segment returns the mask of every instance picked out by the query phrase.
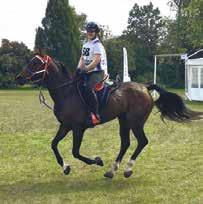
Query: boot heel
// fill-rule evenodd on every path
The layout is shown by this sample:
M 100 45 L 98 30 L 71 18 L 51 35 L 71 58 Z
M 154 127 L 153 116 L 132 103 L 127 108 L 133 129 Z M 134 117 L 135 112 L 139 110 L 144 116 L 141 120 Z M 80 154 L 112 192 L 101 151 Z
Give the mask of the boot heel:
M 91 113 L 91 116 L 93 125 L 96 125 L 100 123 L 100 119 L 99 116 L 98 116 L 93 113 Z

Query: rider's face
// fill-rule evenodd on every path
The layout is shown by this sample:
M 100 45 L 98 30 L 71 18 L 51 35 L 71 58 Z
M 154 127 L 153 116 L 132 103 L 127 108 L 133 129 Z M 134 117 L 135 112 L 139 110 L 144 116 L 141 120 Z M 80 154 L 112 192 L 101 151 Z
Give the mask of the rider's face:
M 87 31 L 87 36 L 88 40 L 91 40 L 95 38 L 96 34 L 96 33 L 91 31 Z

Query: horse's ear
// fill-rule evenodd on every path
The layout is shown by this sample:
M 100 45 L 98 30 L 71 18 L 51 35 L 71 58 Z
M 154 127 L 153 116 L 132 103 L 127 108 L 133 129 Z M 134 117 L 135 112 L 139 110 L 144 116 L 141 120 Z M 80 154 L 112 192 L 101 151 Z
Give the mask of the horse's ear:
M 36 50 L 35 48 L 35 53 L 41 56 L 42 58 L 45 54 L 46 56 L 45 50 L 41 48 L 37 48 Z
M 40 48 L 39 51 L 40 56 L 42 56 L 42 57 L 46 55 L 46 51 L 44 49 Z
M 43 49 L 39 48 L 39 53 L 41 57 L 42 55 L 42 50 Z

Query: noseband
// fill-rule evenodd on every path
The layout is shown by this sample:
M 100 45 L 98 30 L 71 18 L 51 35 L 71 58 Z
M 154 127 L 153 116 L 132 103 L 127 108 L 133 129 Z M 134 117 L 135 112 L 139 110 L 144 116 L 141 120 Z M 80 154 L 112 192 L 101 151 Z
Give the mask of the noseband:
M 26 70 L 30 75 L 30 76 L 26 78 L 30 80 L 32 80 L 30 81 L 35 82 L 44 81 L 46 74 L 48 74 L 48 66 L 49 66 L 51 61 L 52 61 L 51 57 L 50 57 L 47 55 L 46 55 L 43 57 L 42 57 L 38 55 L 36 55 L 35 58 L 37 58 L 43 63 L 39 66 L 39 70 L 42 66 L 44 68 L 39 71 L 33 72 L 29 67 L 29 65 L 26 69 Z M 42 78 L 35 81 L 31 79 L 36 75 L 41 73 L 44 73 Z

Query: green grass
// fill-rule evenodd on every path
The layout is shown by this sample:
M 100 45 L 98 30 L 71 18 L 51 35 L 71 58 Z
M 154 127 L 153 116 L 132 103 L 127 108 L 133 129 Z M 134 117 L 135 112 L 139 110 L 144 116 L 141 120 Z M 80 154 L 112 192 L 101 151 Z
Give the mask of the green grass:
M 87 131 L 81 149 L 82 154 L 88 155 L 92 157 L 101 156 L 105 164 L 105 167 L 89 166 L 73 158 L 71 154 L 72 142 L 72 137 L 71 133 L 60 143 L 59 148 L 66 161 L 71 164 L 71 174 L 67 176 L 62 175 L 62 170 L 57 164 L 50 147 L 50 143 L 56 132 L 58 125 L 51 111 L 41 106 L 38 101 L 38 91 L 32 90 L 14 91 L 0 90 L 0 203 L 66 203 L 75 204 L 98 203 L 105 204 L 116 203 L 150 204 L 148 203 L 181 204 L 185 203 L 198 204 L 203 203 L 203 182 L 202 178 L 203 166 L 203 150 L 202 139 L 203 129 L 202 120 L 187 124 L 180 124 L 172 122 L 162 123 L 155 108 L 144 128 L 149 140 L 149 144 L 142 153 L 137 160 L 132 177 L 126 180 L 123 176 L 123 171 L 130 156 L 136 146 L 136 141 L 131 134 L 131 146 L 126 155 L 118 172 L 112 180 L 103 178 L 103 173 L 109 169 L 118 152 L 120 143 L 118 133 L 118 125 L 117 120 Z M 194 102 L 196 103 L 186 103 L 191 109 L 203 111 L 203 103 Z

